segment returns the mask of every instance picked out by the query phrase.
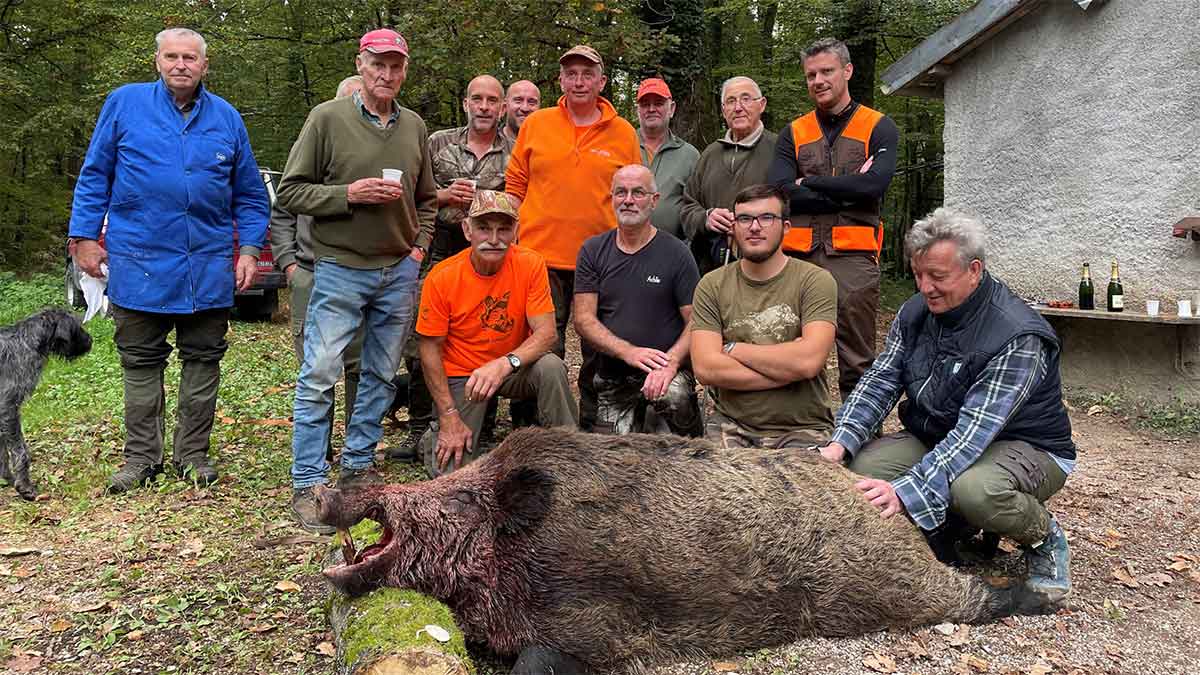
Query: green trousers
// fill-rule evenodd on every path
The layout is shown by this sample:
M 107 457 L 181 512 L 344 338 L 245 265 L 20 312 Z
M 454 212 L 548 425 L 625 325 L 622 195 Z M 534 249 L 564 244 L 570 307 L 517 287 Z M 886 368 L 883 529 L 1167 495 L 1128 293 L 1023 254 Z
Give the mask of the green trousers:
M 1050 516 L 1043 504 L 1065 484 L 1066 475 L 1050 454 L 1021 441 L 997 441 L 988 446 L 976 462 L 951 483 L 951 509 L 973 527 L 1007 537 L 1025 545 L 1036 545 L 1048 532 Z M 850 470 L 863 476 L 890 481 L 902 475 L 919 462 L 931 450 L 909 432 L 898 432 L 875 440 L 862 447 L 849 465 Z

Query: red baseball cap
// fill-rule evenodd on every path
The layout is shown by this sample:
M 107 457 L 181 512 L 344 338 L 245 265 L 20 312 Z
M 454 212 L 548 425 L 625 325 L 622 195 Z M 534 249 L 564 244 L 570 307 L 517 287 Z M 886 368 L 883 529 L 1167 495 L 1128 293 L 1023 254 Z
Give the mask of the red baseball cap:
M 640 101 L 646 94 L 656 94 L 667 99 L 672 99 L 672 95 L 667 84 L 663 79 L 657 78 L 650 78 L 642 81 L 638 88 L 636 100 Z
M 359 51 L 369 51 L 376 54 L 392 52 L 397 52 L 407 57 L 409 56 L 407 43 L 403 36 L 393 30 L 384 28 L 371 31 L 363 35 L 360 40 Z

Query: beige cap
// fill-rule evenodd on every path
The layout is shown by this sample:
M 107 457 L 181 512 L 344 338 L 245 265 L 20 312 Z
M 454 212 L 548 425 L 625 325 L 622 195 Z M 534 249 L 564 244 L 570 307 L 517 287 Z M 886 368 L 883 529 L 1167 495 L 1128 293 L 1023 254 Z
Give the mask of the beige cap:
M 558 61 L 561 65 L 564 61 L 573 56 L 578 56 L 598 65 L 603 69 L 603 61 L 596 49 L 586 45 L 577 45 L 564 52 Z

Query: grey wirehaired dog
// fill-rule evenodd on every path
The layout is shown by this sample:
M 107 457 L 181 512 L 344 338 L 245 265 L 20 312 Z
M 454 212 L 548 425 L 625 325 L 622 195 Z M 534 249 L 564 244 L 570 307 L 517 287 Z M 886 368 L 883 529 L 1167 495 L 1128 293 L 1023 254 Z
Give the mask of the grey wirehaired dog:
M 14 485 L 19 495 L 26 500 L 34 500 L 38 491 L 29 478 L 30 457 L 29 449 L 22 435 L 20 419 L 20 408 L 36 388 L 45 365 L 50 356 L 60 356 L 71 360 L 83 355 L 91 349 L 92 339 L 74 313 L 60 309 L 47 309 L 13 325 L 0 328 L 0 477 Z

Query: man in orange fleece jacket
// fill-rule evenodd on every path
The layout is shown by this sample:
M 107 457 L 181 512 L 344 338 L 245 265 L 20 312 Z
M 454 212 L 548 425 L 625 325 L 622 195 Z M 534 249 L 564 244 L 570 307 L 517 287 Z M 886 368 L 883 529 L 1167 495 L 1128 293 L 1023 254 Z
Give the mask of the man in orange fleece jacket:
M 520 244 L 543 255 L 548 267 L 558 335 L 555 353 L 565 358 L 565 331 L 569 320 L 574 292 L 574 273 L 578 252 L 586 239 L 617 227 L 610 194 L 613 174 L 622 166 L 641 163 L 640 146 L 633 125 L 617 115 L 614 105 L 599 95 L 606 83 L 601 55 L 591 46 L 581 45 L 570 48 L 561 56 L 559 81 L 563 94 L 555 107 L 542 109 L 531 114 L 522 125 L 506 173 L 506 191 L 520 199 Z M 591 377 L 595 374 L 591 348 L 584 345 L 580 377 L 581 423 L 586 429 L 594 404 Z

